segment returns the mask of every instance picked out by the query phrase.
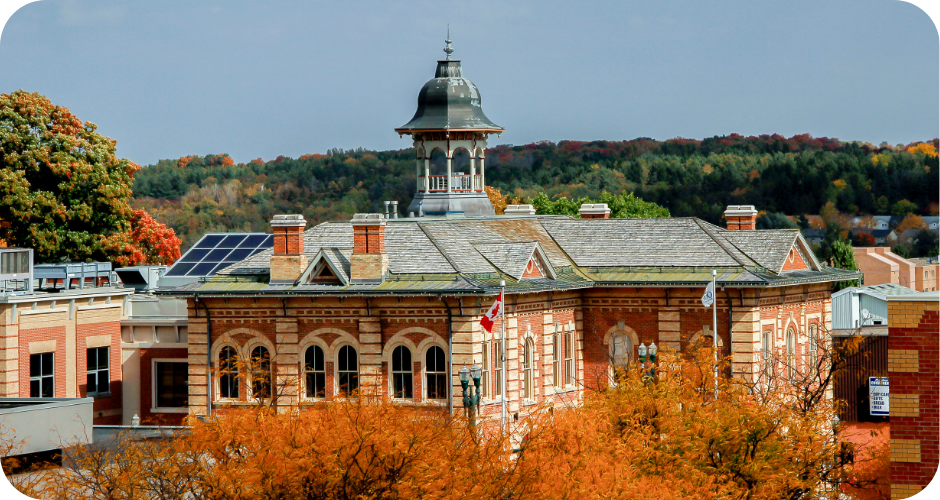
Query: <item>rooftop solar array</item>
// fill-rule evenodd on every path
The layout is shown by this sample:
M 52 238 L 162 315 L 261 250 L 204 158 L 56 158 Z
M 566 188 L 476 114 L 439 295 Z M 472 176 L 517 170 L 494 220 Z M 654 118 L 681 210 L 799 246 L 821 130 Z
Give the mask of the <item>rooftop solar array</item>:
M 164 276 L 195 277 L 211 276 L 232 264 L 273 246 L 272 235 L 263 233 L 207 233 L 173 265 Z

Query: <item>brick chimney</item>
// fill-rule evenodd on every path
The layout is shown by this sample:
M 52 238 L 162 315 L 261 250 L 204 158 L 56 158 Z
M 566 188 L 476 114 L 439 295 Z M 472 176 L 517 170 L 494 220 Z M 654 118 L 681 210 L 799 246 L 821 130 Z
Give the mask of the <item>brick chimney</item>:
M 379 283 L 383 281 L 388 269 L 388 256 L 385 250 L 385 232 L 386 220 L 383 214 L 375 213 L 373 214 L 355 214 L 351 222 L 353 227 L 354 243 L 354 252 L 350 259 L 350 281 L 356 283 Z
M 303 235 L 306 223 L 302 215 L 295 214 L 291 215 L 275 215 L 270 222 L 273 232 L 273 252 L 270 262 L 270 282 L 293 282 L 297 280 L 307 267 L 308 263 L 304 251 L 304 239 Z
M 724 216 L 727 222 L 727 230 L 756 230 L 756 221 L 758 213 L 753 205 L 728 205 L 724 213 Z
M 610 210 L 605 202 L 598 204 L 582 204 L 579 210 L 579 213 L 583 219 L 608 219 L 610 215 Z

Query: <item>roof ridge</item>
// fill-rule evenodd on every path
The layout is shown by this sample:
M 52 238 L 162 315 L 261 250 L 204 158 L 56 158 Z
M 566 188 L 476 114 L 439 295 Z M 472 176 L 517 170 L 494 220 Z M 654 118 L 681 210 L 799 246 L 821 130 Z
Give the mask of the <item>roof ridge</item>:
M 755 265 L 760 266 L 760 264 L 752 258 L 745 252 L 722 235 L 718 234 L 713 234 L 714 231 L 710 228 L 706 227 L 705 224 L 712 227 L 720 229 L 719 227 L 697 218 L 693 218 L 696 224 L 728 255 L 734 260 L 744 267 L 753 266 Z M 726 247 L 728 246 L 733 247 L 737 252 L 746 257 L 752 262 L 744 262 Z M 719 241 L 718 236 L 721 236 L 721 241 Z

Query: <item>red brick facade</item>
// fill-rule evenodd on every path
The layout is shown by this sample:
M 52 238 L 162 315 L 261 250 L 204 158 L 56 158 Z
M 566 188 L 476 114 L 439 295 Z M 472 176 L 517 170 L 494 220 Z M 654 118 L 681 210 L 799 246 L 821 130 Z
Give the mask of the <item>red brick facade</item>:
M 555 404 L 579 400 L 585 391 L 605 387 L 611 372 L 611 338 L 620 334 L 629 340 L 629 357 L 635 358 L 636 346 L 653 342 L 665 349 L 684 349 L 700 337 L 710 338 L 712 326 L 711 310 L 701 305 L 702 288 L 656 288 L 599 287 L 578 291 L 507 295 L 507 395 L 510 415 L 523 419 L 528 407 L 546 400 Z M 447 400 L 427 400 L 425 357 L 431 345 L 448 350 L 448 310 L 438 297 L 338 298 L 315 297 L 257 298 L 200 298 L 210 308 L 212 339 L 211 356 L 215 367 L 221 347 L 231 346 L 242 356 L 248 356 L 254 346 L 263 345 L 272 353 L 274 377 L 279 383 L 277 405 L 283 408 L 317 402 L 304 397 L 303 355 L 305 350 L 315 344 L 324 350 L 326 366 L 326 400 L 337 396 L 338 354 L 343 345 L 353 346 L 358 356 L 359 387 L 387 395 L 391 394 L 391 351 L 402 344 L 412 352 L 413 402 L 444 406 Z M 736 376 L 753 377 L 763 365 L 762 333 L 771 332 L 774 351 L 782 357 L 786 350 L 786 331 L 795 332 L 795 363 L 801 368 L 805 362 L 810 324 L 827 332 L 830 321 L 829 284 L 719 291 L 717 328 L 722 355 L 733 357 L 732 371 Z M 489 369 L 481 414 L 491 417 L 500 413 L 495 362 L 501 322 L 497 319 L 493 334 L 486 333 L 478 323 L 494 297 L 445 298 L 450 309 L 453 334 L 453 393 L 459 408 L 461 392 L 456 372 L 465 366 L 484 363 L 484 348 Z M 196 413 L 206 412 L 206 311 L 190 302 L 189 312 L 190 408 Z M 249 404 L 245 382 L 241 382 L 239 400 L 220 401 L 217 376 L 211 377 L 214 408 Z M 573 381 L 561 380 L 557 387 L 555 369 L 565 370 L 564 345 L 570 338 L 574 343 L 571 357 Z M 528 368 L 523 365 L 525 342 L 531 342 L 532 358 Z M 562 351 L 556 364 L 555 345 Z M 531 397 L 524 398 L 527 384 Z
M 154 375 L 153 363 L 155 359 L 168 359 L 186 361 L 188 357 L 187 349 L 181 348 L 141 348 L 140 353 L 140 398 L 141 402 L 139 415 L 142 425 L 181 425 L 187 413 L 168 413 L 151 411 L 154 405 Z
M 940 384 L 937 377 L 940 372 L 940 316 L 937 298 L 917 300 L 910 296 L 889 298 L 889 311 L 888 368 L 890 385 L 891 461 L 892 498 L 908 498 L 932 481 L 936 474 L 940 460 Z

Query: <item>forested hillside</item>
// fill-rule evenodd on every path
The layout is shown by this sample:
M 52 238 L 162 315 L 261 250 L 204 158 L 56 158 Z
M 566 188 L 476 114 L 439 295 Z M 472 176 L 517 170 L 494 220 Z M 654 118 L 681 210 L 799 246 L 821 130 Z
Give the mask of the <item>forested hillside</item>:
M 815 215 L 830 201 L 840 212 L 852 214 L 937 214 L 939 176 L 936 140 L 904 146 L 882 146 L 801 135 L 787 138 L 777 135 L 743 137 L 735 134 L 702 140 L 678 139 L 659 141 L 646 138 L 623 141 L 538 143 L 521 146 L 498 146 L 486 151 L 486 183 L 519 201 L 531 199 L 543 191 L 551 198 L 598 197 L 603 190 L 613 193 L 632 192 L 641 199 L 664 206 L 674 216 L 696 216 L 720 225 L 722 212 L 727 204 L 754 204 L 760 211 Z M 219 230 L 265 231 L 274 213 L 302 213 L 310 223 L 347 218 L 356 212 L 384 211 L 383 200 L 398 200 L 403 211 L 413 196 L 416 182 L 413 150 L 373 151 L 361 150 L 331 152 L 238 164 L 226 155 L 192 156 L 174 160 L 162 160 L 135 173 L 134 203 L 177 231 L 186 248 L 204 232 Z M 467 170 L 458 159 L 455 170 Z

